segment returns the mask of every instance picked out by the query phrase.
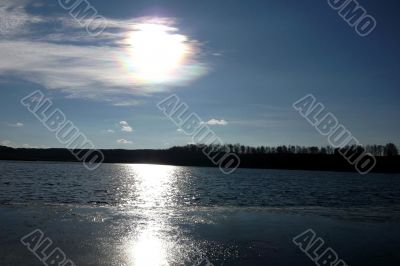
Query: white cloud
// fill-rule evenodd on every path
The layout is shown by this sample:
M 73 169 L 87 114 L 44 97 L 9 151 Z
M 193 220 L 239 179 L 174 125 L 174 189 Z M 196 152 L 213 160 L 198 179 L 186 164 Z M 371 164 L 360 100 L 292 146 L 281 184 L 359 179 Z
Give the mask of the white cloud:
M 109 129 L 105 132 L 112 134 L 113 133 L 115 133 L 115 131 L 111 129 Z
M 210 120 L 206 122 L 206 124 L 211 125 L 225 126 L 229 124 L 228 123 L 226 120 L 220 119 L 222 120 L 214 119 L 210 119 Z
M 28 32 L 27 25 L 32 25 L 40 22 L 43 20 L 39 16 L 31 15 L 27 15 L 25 8 L 29 1 L 27 0 L 2 0 L 0 3 L 0 35 L 7 36 L 12 36 Z
M 132 143 L 134 142 L 123 139 L 118 139 L 117 142 L 119 144 L 125 144 L 123 145 L 134 144 Z
M 34 149 L 49 149 L 50 147 L 45 145 L 41 145 L 39 146 L 27 144 L 22 144 L 24 145 L 19 146 L 19 148 Z
M 156 22 L 162 22 L 173 36 L 180 37 L 191 48 L 186 51 L 186 58 L 183 64 L 177 67 L 174 72 L 162 79 L 155 81 L 148 81 L 137 78 L 138 72 L 137 68 L 130 66 L 132 62 L 132 41 L 129 36 L 138 31 L 138 26 L 150 18 L 141 18 L 121 20 L 107 19 L 109 27 L 97 37 L 93 37 L 86 33 L 85 29 L 66 12 L 64 17 L 41 16 L 29 14 L 26 10 L 26 6 L 33 2 L 26 0 L 1 0 L 0 9 L 0 18 L 10 17 L 19 22 L 8 26 L 7 31 L 0 32 L 0 76 L 15 76 L 22 79 L 39 84 L 48 89 L 62 91 L 68 98 L 80 98 L 108 102 L 116 106 L 130 106 L 142 103 L 137 97 L 162 92 L 170 91 L 180 86 L 185 86 L 209 72 L 207 66 L 201 62 L 200 56 L 202 52 L 200 43 L 180 33 L 176 25 L 175 19 L 170 18 L 160 19 Z M 35 24 L 40 24 L 41 32 L 36 30 Z M 45 33 L 42 29 L 49 29 Z
M 8 140 L 2 140 L 4 141 L 0 141 L 0 145 L 3 146 L 11 147 L 15 147 L 15 143 L 12 142 Z
M 23 123 L 19 122 L 18 122 L 14 124 L 8 124 L 8 126 L 13 127 L 19 127 L 17 128 L 22 127 L 25 125 Z
M 113 101 L 113 106 L 123 107 L 128 106 L 134 106 L 139 105 L 143 102 L 142 101 L 133 99 L 129 100 L 127 100 Z
M 2 140 L 4 141 L 0 141 L 0 145 L 14 148 L 32 148 L 37 149 L 41 148 L 44 149 L 48 149 L 49 147 L 44 145 L 36 146 L 37 145 L 23 144 L 21 145 L 11 141 L 7 140 Z
M 120 121 L 119 123 L 121 127 L 121 131 L 124 132 L 133 132 L 133 128 L 125 121 Z

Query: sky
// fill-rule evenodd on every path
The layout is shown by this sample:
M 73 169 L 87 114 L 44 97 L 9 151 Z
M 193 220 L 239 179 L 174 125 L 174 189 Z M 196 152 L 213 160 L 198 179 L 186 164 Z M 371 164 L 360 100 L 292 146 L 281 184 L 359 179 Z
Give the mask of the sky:
M 56 137 L 31 113 L 20 102 L 26 95 L 39 90 L 52 101 L 52 105 L 61 110 L 97 148 L 118 149 L 164 148 L 191 143 L 191 137 L 186 135 L 157 108 L 157 103 L 174 93 L 188 105 L 190 112 L 195 113 L 226 143 L 241 143 L 247 145 L 328 145 L 327 137 L 319 134 L 292 106 L 295 101 L 311 93 L 363 144 L 400 143 L 399 105 L 400 35 L 398 18 L 399 2 L 395 0 L 384 1 L 362 0 L 357 1 L 378 22 L 375 31 L 363 38 L 325 1 L 252 0 L 242 1 L 115 0 L 111 1 L 94 0 L 88 1 L 104 20 L 86 18 L 78 20 L 61 5 L 72 1 L 0 0 L 0 144 L 15 147 L 63 147 Z M 95 33 L 95 26 L 101 29 L 103 21 L 107 24 L 104 31 Z M 88 31 L 86 26 L 93 22 L 93 31 Z

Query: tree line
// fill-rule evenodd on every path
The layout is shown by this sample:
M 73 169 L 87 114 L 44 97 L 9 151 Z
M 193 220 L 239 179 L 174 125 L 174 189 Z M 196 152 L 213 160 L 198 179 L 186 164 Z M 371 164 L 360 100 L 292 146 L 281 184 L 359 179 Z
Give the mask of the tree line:
M 220 152 L 230 152 L 239 154 L 315 154 L 332 155 L 339 154 L 340 151 L 351 150 L 369 153 L 375 156 L 399 156 L 399 150 L 396 145 L 392 143 L 389 143 L 384 145 L 347 146 L 339 149 L 331 146 L 324 146 L 320 147 L 316 146 L 311 146 L 285 145 L 273 147 L 269 146 L 257 146 L 257 147 L 238 144 L 211 145 L 199 144 L 189 144 L 185 146 L 174 146 L 168 150 L 175 151 L 202 152 L 205 148 Z

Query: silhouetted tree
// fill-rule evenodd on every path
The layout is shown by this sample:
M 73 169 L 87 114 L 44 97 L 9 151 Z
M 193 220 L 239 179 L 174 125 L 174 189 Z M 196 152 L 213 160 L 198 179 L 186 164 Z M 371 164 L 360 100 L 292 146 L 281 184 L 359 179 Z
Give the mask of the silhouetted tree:
M 387 143 L 389 144 L 386 144 L 384 151 L 385 156 L 397 156 L 399 155 L 398 150 L 395 144 L 391 143 Z

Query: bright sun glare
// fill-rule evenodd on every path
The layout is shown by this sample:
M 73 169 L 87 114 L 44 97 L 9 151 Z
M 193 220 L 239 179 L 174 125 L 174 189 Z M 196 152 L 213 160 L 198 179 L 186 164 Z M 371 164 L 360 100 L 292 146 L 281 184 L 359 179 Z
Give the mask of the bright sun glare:
M 160 216 L 158 212 L 154 212 L 154 208 L 164 208 L 164 205 L 168 203 L 168 193 L 173 187 L 172 180 L 178 168 L 173 166 L 169 166 L 142 164 L 136 164 L 131 166 L 127 169 L 128 173 L 133 173 L 137 181 L 135 184 L 138 195 L 137 200 L 142 203 L 137 207 L 141 208 L 140 215 L 146 219 L 147 223 L 142 223 L 133 236 L 133 238 L 127 241 L 126 246 L 127 257 L 129 265 L 144 266 L 157 266 L 168 265 L 168 252 L 170 245 L 166 239 L 164 234 L 167 226 L 162 215 Z
M 190 50 L 189 45 L 185 36 L 176 33 L 176 29 L 162 24 L 144 23 L 136 26 L 135 31 L 131 32 L 128 39 L 129 51 L 130 56 L 129 61 L 130 66 L 134 69 L 134 78 L 143 83 L 160 83 L 167 82 L 174 74 L 184 62 L 187 54 Z

